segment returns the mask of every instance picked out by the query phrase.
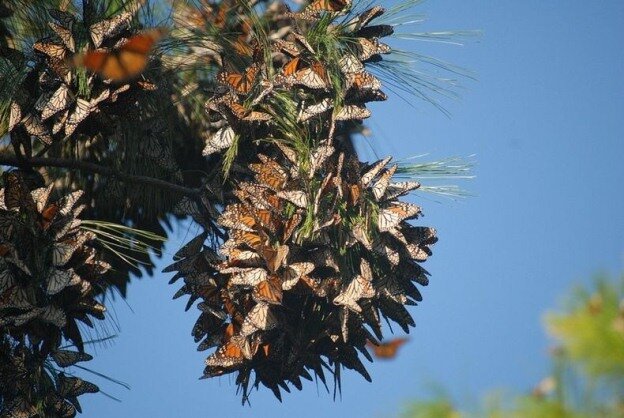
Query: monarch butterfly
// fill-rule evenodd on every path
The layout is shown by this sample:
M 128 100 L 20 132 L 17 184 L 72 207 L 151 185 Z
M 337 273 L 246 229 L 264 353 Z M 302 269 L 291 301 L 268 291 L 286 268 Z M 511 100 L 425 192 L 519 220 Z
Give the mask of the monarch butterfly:
M 47 280 L 46 293 L 49 295 L 54 295 L 58 293 L 68 286 L 72 278 L 73 274 L 71 270 L 59 270 L 54 268 L 49 275 Z
M 147 65 L 149 58 L 149 54 L 155 44 L 166 34 L 166 30 L 162 28 L 156 28 L 131 37 L 122 45 L 118 48 L 109 51 L 105 50 L 93 50 L 74 57 L 74 65 L 83 67 L 100 74 L 103 78 L 115 81 L 120 81 L 132 78 L 138 75 L 144 71 Z
M 311 157 L 311 161 L 310 176 L 311 176 L 324 164 L 327 159 L 334 153 L 335 149 L 332 145 L 321 145 L 314 151 Z
M 339 61 L 339 65 L 341 70 L 344 74 L 355 74 L 364 71 L 364 66 L 359 59 L 350 53 L 347 53 L 341 57 Z
M 260 302 L 255 305 L 248 313 L 241 327 L 241 336 L 247 336 L 258 330 L 268 330 L 274 328 L 277 324 L 276 317 L 271 313 L 270 306 L 266 303 Z
M 77 397 L 83 394 L 88 393 L 96 393 L 100 390 L 96 385 L 90 382 L 81 379 L 77 377 L 65 377 L 62 373 L 59 377 L 59 384 L 60 382 L 59 392 L 66 396 Z
M 51 305 L 48 305 L 40 315 L 40 319 L 53 325 L 59 328 L 63 328 L 67 323 L 67 318 L 65 312 L 61 309 Z
M 250 122 L 258 122 L 267 121 L 271 119 L 271 115 L 267 113 L 255 111 L 246 108 L 239 103 L 232 101 L 225 103 L 226 105 L 238 119 L 243 121 Z
M 270 276 L 270 277 L 256 285 L 253 290 L 252 295 L 254 299 L 258 302 L 266 302 L 272 304 L 281 304 L 282 300 L 282 286 L 281 282 L 278 278 L 274 276 Z
M 359 60 L 363 62 L 368 60 L 372 58 L 373 56 L 381 54 L 387 54 L 391 52 L 391 48 L 387 45 L 379 42 L 377 38 L 373 38 L 369 39 L 359 37 L 361 38 L 357 38 L 356 51 L 357 56 Z
M 355 239 L 363 245 L 366 249 L 371 250 L 372 246 L 368 237 L 367 233 L 366 228 L 363 224 L 359 223 L 353 227 L 352 231 L 351 231 Z
M 62 266 L 66 264 L 71 258 L 76 250 L 79 248 L 82 243 L 81 241 L 86 241 L 85 237 L 78 240 L 69 240 L 62 242 L 55 243 L 52 250 L 52 262 L 54 266 Z
M 42 110 L 41 116 L 41 120 L 44 121 L 55 114 L 66 109 L 72 101 L 69 93 L 69 89 L 67 85 L 63 83 L 52 95 L 44 106 Z
M 256 222 L 254 217 L 249 212 L 246 207 L 240 204 L 233 204 L 228 206 L 218 220 L 218 224 L 227 228 L 236 229 L 244 231 L 253 232 L 255 231 L 254 227 Z
M 375 290 L 372 284 L 372 274 L 370 270 L 370 267 L 366 261 L 362 259 L 360 267 L 361 271 L 361 274 L 354 277 L 348 285 L 333 299 L 333 303 L 337 305 L 341 305 L 346 307 L 357 313 L 361 313 L 361 307 L 356 303 L 363 298 L 371 298 L 375 296 Z
M 357 31 L 354 35 L 359 37 L 366 38 L 378 38 L 390 36 L 395 32 L 393 26 L 385 24 L 380 25 L 368 26 L 364 27 Z
M 368 185 L 380 172 L 390 161 L 393 157 L 386 157 L 385 159 L 379 160 L 371 165 L 363 175 L 361 179 L 361 184 L 365 187 L 369 186 Z
M 371 112 L 364 105 L 354 104 L 346 105 L 339 110 L 334 116 L 335 120 L 339 121 L 358 120 L 365 119 L 371 116 Z
M 51 17 L 61 24 L 66 28 L 71 29 L 75 21 L 75 17 L 70 13 L 61 10 L 55 9 L 47 9 Z
M 59 61 L 64 59 L 66 55 L 67 51 L 64 46 L 60 45 L 50 42 L 37 42 L 32 45 L 34 50 L 42 53 L 55 60 Z
M 56 33 L 67 48 L 69 50 L 73 53 L 75 52 L 75 44 L 73 36 L 71 31 L 67 28 L 53 22 L 49 22 L 48 24 L 52 30 Z
M 406 338 L 396 338 L 394 339 L 378 344 L 380 345 L 375 345 L 369 341 L 367 341 L 367 345 L 371 348 L 375 357 L 382 359 L 391 359 L 396 357 L 399 348 L 406 343 L 407 343 L 408 339 Z
M 301 113 L 299 116 L 299 121 L 304 122 L 315 116 L 325 112 L 333 107 L 333 104 L 330 98 L 325 98 L 320 102 L 302 109 Z
M 92 360 L 92 356 L 86 353 L 83 353 L 66 350 L 56 350 L 51 355 L 52 358 L 59 367 L 68 367 L 73 365 L 79 362 Z
M 244 268 L 237 272 L 231 276 L 229 283 L 233 285 L 255 286 L 266 279 L 268 274 L 264 268 Z
M 304 13 L 310 11 L 317 12 L 322 11 L 335 12 L 339 12 L 345 9 L 351 5 L 352 1 L 350 0 L 315 0 L 305 8 Z
M 313 263 L 309 262 L 299 262 L 297 263 L 293 263 L 287 266 L 282 276 L 282 288 L 285 290 L 289 290 L 294 287 L 301 278 L 313 271 L 315 267 Z
M 384 195 L 390 183 L 390 181 L 395 172 L 398 167 L 397 165 L 393 165 L 390 169 L 385 170 L 379 178 L 372 187 L 372 191 L 376 201 L 380 201 Z
M 435 243 L 437 241 L 436 232 L 437 232 L 435 228 L 428 227 L 424 227 L 408 226 L 409 227 L 402 228 L 403 232 L 408 239 L 413 242 L 417 242 L 421 244 L 425 244 L 427 245 Z
M 420 188 L 420 183 L 415 181 L 406 181 L 404 182 L 392 182 L 389 184 L 383 197 L 384 200 L 390 200 L 404 195 L 408 193 L 413 190 Z
M 283 189 L 288 179 L 288 175 L 284 170 L 275 160 L 269 159 L 261 159 L 262 163 L 253 163 L 248 166 L 256 173 L 256 181 L 267 186 L 275 191 L 279 191 Z
M 270 271 L 274 274 L 281 267 L 289 252 L 289 247 L 286 245 L 282 245 L 275 249 L 271 247 L 266 247 L 262 249 L 262 254 Z
M 313 89 L 323 89 L 327 87 L 328 77 L 324 65 L 317 61 L 306 67 L 300 57 L 296 57 L 283 66 L 282 72 L 286 79 Z
M 365 71 L 349 74 L 347 76 L 347 84 L 348 88 L 352 88 L 358 90 L 377 90 L 381 89 L 381 83 L 376 77 L 369 73 Z
M 47 127 L 42 124 L 40 119 L 38 116 L 31 114 L 25 118 L 22 122 L 24 127 L 29 134 L 35 137 L 48 146 L 52 143 L 53 139 L 50 134 Z
M 297 213 L 294 213 L 286 222 L 284 226 L 283 237 L 284 241 L 288 240 L 293 234 L 295 230 L 299 225 L 301 222 L 303 218 L 301 214 Z
M 395 266 L 400 263 L 400 253 L 387 244 L 389 243 L 385 239 L 381 238 L 376 241 L 373 245 L 373 251 L 385 257 L 391 264 Z
M 235 91 L 240 94 L 246 94 L 250 92 L 253 86 L 260 69 L 258 65 L 254 63 L 245 70 L 244 73 L 237 73 L 226 71 L 222 71 L 217 75 L 217 79 L 220 83 L 228 85 Z
M 307 208 L 308 202 L 307 194 L 302 191 L 294 190 L 292 191 L 281 191 L 277 193 L 277 197 L 284 199 L 288 201 L 301 208 Z
M 90 26 L 89 31 L 90 36 L 93 43 L 96 48 L 99 48 L 105 39 L 115 35 L 128 26 L 132 19 L 133 13 L 129 11 L 126 11 L 115 16 L 109 19 L 98 22 Z
M 91 113 L 92 109 L 91 103 L 78 97 L 74 111 L 70 114 L 65 124 L 65 135 L 71 135 L 76 129 L 81 122 L 86 119 L 89 114 Z

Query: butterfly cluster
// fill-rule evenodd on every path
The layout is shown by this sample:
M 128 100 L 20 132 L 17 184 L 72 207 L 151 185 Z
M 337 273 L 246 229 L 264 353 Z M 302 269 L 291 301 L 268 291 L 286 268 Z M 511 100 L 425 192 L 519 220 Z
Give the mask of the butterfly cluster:
M 41 407 L 38 403 L 42 397 L 22 389 L 32 383 L 29 379 L 42 375 L 44 362 L 27 359 L 31 357 L 55 362 L 58 367 L 66 367 L 80 361 L 87 360 L 91 357 L 83 353 L 84 345 L 80 326 L 94 327 L 94 319 L 104 320 L 105 307 L 93 297 L 97 290 L 103 285 L 103 276 L 111 266 L 99 260 L 93 242 L 95 238 L 93 233 L 81 229 L 80 214 L 86 205 L 78 203 L 82 193 L 77 191 L 58 199 L 51 199 L 54 187 L 37 187 L 37 179 L 18 171 L 4 172 L 4 187 L 0 188 L 0 338 L 14 349 L 17 356 L 10 361 L 20 361 L 23 367 L 40 367 L 37 375 L 32 370 L 13 377 L 9 374 L 0 375 L 0 388 L 15 386 L 16 393 L 31 394 L 31 399 L 2 395 L 7 399 L 13 399 L 17 404 L 13 406 L 5 405 L 8 416 L 34 416 L 30 415 L 10 415 L 13 407 L 23 411 Z M 58 395 L 70 400 L 70 405 L 62 402 L 65 413 L 57 416 L 73 416 L 80 407 L 75 397 L 83 393 L 76 389 L 59 389 Z M 76 352 L 59 350 L 64 340 L 78 348 Z M 57 388 L 76 385 L 72 378 L 66 378 L 65 383 L 57 382 Z M 4 361 L 0 361 L 3 366 L 10 370 Z M 58 398 L 50 401 L 55 404 Z
M 105 121 L 113 115 L 128 111 L 127 107 L 138 93 L 155 89 L 155 85 L 143 79 L 134 79 L 127 82 L 117 82 L 124 79 L 124 75 L 135 75 L 146 66 L 147 54 L 157 34 L 150 32 L 136 36 L 136 28 L 132 25 L 137 9 L 121 12 L 109 18 L 90 24 L 79 16 L 64 10 L 50 9 L 49 36 L 37 41 L 32 45 L 34 66 L 21 83 L 11 104 L 7 131 L 20 140 L 23 154 L 30 156 L 32 152 L 32 137 L 46 147 L 82 132 L 94 131 L 94 125 L 85 121 Z M 130 51 L 125 55 L 116 52 L 123 48 Z M 84 32 L 88 33 L 87 39 L 83 36 Z
M 23 417 L 40 417 L 71 418 L 76 416 L 77 412 L 83 412 L 77 397 L 86 393 L 95 393 L 99 390 L 97 386 L 78 377 L 68 376 L 61 372 L 53 376 L 47 372 L 46 367 L 63 368 L 92 359 L 89 354 L 65 350 L 57 350 L 50 355 L 46 355 L 4 338 L 0 343 L 0 380 L 3 384 L 0 388 L 0 417 L 4 418 Z
M 435 229 L 410 224 L 421 215 L 421 207 L 398 200 L 420 186 L 418 182 L 393 182 L 397 166 L 389 166 L 390 157 L 371 164 L 360 162 L 348 138 L 351 131 L 372 114 L 365 103 L 386 100 L 380 81 L 366 68 L 392 50 L 379 39 L 393 33 L 392 26 L 370 24 L 385 12 L 379 5 L 354 15 L 349 1 L 315 0 L 298 12 L 274 6 L 266 7 L 264 19 L 271 31 L 267 39 L 269 55 L 254 34 L 255 26 L 245 30 L 254 40 L 247 49 L 220 47 L 221 69 L 216 75 L 214 93 L 204 106 L 211 120 L 203 154 L 217 161 L 245 145 L 246 152 L 235 159 L 231 193 L 224 196 L 224 207 L 213 226 L 181 248 L 176 262 L 164 271 L 177 272 L 172 281 L 183 278 L 184 285 L 175 296 L 189 295 L 188 310 L 198 299 L 200 314 L 192 332 L 199 350 L 215 349 L 207 358 L 203 377 L 213 377 L 235 372 L 245 400 L 251 388 L 263 385 L 281 399 L 281 390 L 302 389 L 302 379 L 320 378 L 325 384 L 328 372 L 339 386 L 341 368 L 352 369 L 371 380 L 358 355 L 371 359 L 366 343 L 382 338 L 381 319 L 392 320 L 407 332 L 414 322 L 406 307 L 423 299 L 415 284 L 426 285 L 428 273 L 419 265 L 431 254 L 430 247 L 436 240 Z M 205 243 L 209 231 L 215 227 L 226 233 L 217 251 Z M 197 219 L 202 210 L 187 201 L 188 212 Z M 210 207 L 204 218 L 214 217 L 215 207 Z

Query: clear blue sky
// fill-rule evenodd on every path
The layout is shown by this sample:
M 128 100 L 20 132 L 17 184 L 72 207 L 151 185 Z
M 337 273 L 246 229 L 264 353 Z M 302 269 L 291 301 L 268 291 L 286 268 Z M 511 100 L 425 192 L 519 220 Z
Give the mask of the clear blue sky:
M 395 97 L 375 107 L 370 125 L 377 135 L 371 140 L 378 155 L 391 153 L 399 158 L 429 152 L 431 158 L 476 154 L 478 178 L 464 185 L 478 196 L 456 203 L 439 203 L 422 194 L 414 197 L 425 208 L 424 224 L 437 227 L 440 239 L 426 268 L 433 274 L 421 305 L 412 310 L 418 324 L 397 361 L 371 364 L 372 385 L 352 373 L 345 373 L 342 401 L 333 402 L 330 396 L 311 382 L 279 403 L 267 391 L 253 392 L 252 407 L 242 407 L 230 377 L 199 382 L 205 354 L 196 351 L 190 332 L 198 311 L 183 312 L 184 301 L 170 301 L 177 287 L 167 285 L 168 274 L 139 280 L 130 286 L 128 302 L 134 313 L 121 300 L 111 306 L 122 328 L 112 347 L 98 350 L 91 367 L 132 385 L 131 392 L 100 379 L 93 379 L 105 391 L 124 400 L 119 404 L 101 395 L 85 395 L 81 400 L 86 416 L 93 417 L 342 417 L 390 417 L 409 399 L 426 396 L 432 384 L 440 383 L 465 405 L 486 390 L 502 387 L 520 391 L 527 390 L 547 373 L 547 348 L 551 344 L 540 327 L 542 315 L 573 284 L 599 270 L 618 273 L 624 269 L 624 199 L 622 195 L 624 144 L 624 58 L 621 43 L 624 38 L 624 3 L 616 0 L 595 1 L 491 0 L 429 0 L 416 9 L 430 17 L 422 29 L 483 29 L 484 37 L 463 47 L 415 42 L 409 45 L 477 72 L 479 82 L 466 82 L 459 101 L 445 103 L 451 118 L 420 102 L 412 109 Z M 184 228 L 168 250 L 173 253 L 185 238 Z M 161 266 L 171 261 L 167 255 Z

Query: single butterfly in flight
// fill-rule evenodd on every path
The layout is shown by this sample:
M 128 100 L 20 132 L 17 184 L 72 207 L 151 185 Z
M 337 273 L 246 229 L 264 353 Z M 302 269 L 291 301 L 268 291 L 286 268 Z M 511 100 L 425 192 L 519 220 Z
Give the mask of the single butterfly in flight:
M 109 79 L 115 81 L 121 81 L 136 77 L 144 71 L 149 61 L 149 54 L 156 43 L 166 34 L 166 30 L 162 28 L 155 28 L 130 37 L 124 44 L 117 48 L 110 50 L 101 49 L 88 51 L 74 57 L 74 65 L 85 68 L 99 74 L 105 79 Z
M 408 338 L 397 338 L 393 339 L 379 344 L 380 345 L 375 345 L 368 340 L 367 344 L 371 349 L 375 357 L 381 359 L 392 359 L 396 357 L 399 348 L 403 345 L 408 342 Z

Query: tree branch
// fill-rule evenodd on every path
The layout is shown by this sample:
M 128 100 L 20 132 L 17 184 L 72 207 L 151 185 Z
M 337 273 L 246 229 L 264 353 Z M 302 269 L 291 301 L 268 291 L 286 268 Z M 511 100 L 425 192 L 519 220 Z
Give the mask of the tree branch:
M 29 159 L 20 159 L 12 155 L 0 154 L 0 165 L 4 165 L 16 167 L 55 167 L 71 169 L 83 171 L 120 179 L 130 183 L 144 184 L 172 191 L 186 195 L 195 196 L 201 192 L 201 188 L 191 188 L 172 183 L 152 177 L 137 175 L 131 175 L 112 168 L 103 166 L 93 163 L 83 161 L 60 158 L 53 158 L 33 157 Z

